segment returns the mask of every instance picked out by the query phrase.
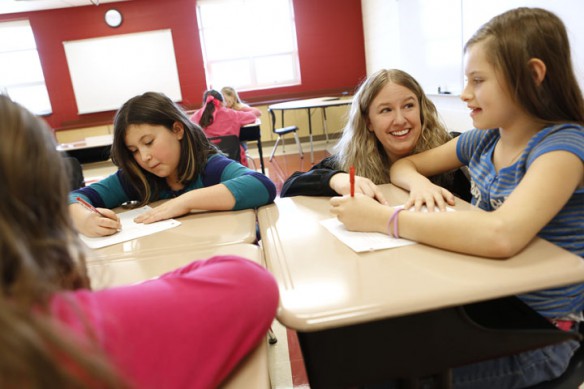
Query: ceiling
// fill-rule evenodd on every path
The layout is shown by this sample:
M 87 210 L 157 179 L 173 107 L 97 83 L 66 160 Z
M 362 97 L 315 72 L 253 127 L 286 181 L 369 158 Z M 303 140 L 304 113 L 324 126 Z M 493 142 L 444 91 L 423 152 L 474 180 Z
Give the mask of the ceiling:
M 0 14 L 7 14 L 23 12 L 27 12 L 61 8 L 92 5 L 96 6 L 100 4 L 110 3 L 122 1 L 127 1 L 125 0 L 0 0 Z

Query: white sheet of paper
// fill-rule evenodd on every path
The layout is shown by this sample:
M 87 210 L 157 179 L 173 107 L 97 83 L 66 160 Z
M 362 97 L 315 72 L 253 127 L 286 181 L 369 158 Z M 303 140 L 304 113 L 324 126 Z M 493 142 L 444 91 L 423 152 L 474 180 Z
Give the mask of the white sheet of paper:
M 139 215 L 151 209 L 149 206 L 139 208 L 117 214 L 120 218 L 122 227 L 121 231 L 109 236 L 101 237 L 90 237 L 80 234 L 81 240 L 88 246 L 93 249 L 101 248 L 152 234 L 175 227 L 181 224 L 179 221 L 173 219 L 165 220 L 149 224 L 136 223 L 132 220 Z
M 362 252 L 401 247 L 408 245 L 417 244 L 417 242 L 401 238 L 397 239 L 385 234 L 374 232 L 361 232 L 349 231 L 336 217 L 334 218 L 326 219 L 321 221 L 321 224 L 343 243 L 356 252 Z M 421 212 L 427 212 L 427 208 L 423 207 Z M 454 211 L 454 209 L 447 207 L 447 211 Z M 414 211 L 413 209 L 409 211 Z
M 321 220 L 321 224 L 343 243 L 356 252 L 364 252 L 399 247 L 414 244 L 416 244 L 416 242 L 404 239 L 397 239 L 381 233 L 375 232 L 356 232 L 347 230 L 345 226 L 336 218 Z

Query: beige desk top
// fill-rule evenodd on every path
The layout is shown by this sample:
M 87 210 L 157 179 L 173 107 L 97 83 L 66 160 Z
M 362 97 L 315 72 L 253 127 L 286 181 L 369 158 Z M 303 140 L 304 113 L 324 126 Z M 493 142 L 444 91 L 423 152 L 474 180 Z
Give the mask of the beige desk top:
M 109 134 L 107 135 L 88 137 L 84 140 L 70 143 L 62 143 L 56 146 L 58 151 L 70 151 L 86 149 L 94 148 L 98 147 L 111 146 L 113 142 L 113 135 Z
M 89 275 L 92 280 L 93 288 L 98 289 L 115 286 L 132 284 L 153 278 L 197 260 L 209 258 L 218 255 L 237 255 L 261 263 L 262 253 L 258 246 L 250 244 L 235 244 L 231 245 L 193 248 L 187 251 L 180 249 L 167 249 L 164 253 L 156 252 L 141 253 L 116 261 L 100 260 L 88 262 L 88 269 Z
M 584 281 L 584 260 L 538 238 L 518 255 L 507 260 L 495 260 L 454 253 L 419 244 L 397 248 L 357 254 L 331 234 L 319 221 L 332 217 L 327 197 L 300 197 L 277 199 L 275 203 L 260 208 L 258 217 L 267 267 L 273 272 L 280 286 L 280 307 L 278 318 L 285 326 L 302 331 L 313 331 L 454 306 L 551 287 Z M 384 194 L 391 205 L 403 204 L 407 196 L 405 192 L 389 185 L 383 185 Z M 471 205 L 461 202 L 460 209 L 469 209 Z
M 243 243 L 253 243 L 256 238 L 256 217 L 255 210 L 248 209 L 237 211 L 205 212 L 192 213 L 175 219 L 181 222 L 180 226 L 137 239 L 94 250 L 89 256 L 88 261 L 117 260 L 139 257 L 146 255 L 164 255 L 170 251 L 177 250 L 185 252 L 194 249 Z

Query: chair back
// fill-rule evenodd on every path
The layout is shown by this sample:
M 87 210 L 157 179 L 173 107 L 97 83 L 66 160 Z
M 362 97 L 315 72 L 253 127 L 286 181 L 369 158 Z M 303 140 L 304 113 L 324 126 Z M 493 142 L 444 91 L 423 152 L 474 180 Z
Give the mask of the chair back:
M 227 157 L 231 159 L 241 163 L 241 153 L 240 140 L 238 136 L 234 135 L 228 135 L 226 136 L 208 137 L 209 141 L 219 148 Z
M 70 186 L 70 190 L 75 190 L 85 186 L 85 181 L 83 172 L 82 167 L 78 159 L 73 157 L 63 156 L 65 163 L 66 168 L 69 179 Z

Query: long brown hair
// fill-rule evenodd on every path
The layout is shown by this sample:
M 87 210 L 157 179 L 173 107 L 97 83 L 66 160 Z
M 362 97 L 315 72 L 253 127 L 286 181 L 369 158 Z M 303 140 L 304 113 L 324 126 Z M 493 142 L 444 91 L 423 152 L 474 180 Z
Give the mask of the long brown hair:
M 171 131 L 175 123 L 181 123 L 184 128 L 184 135 L 180 142 L 180 156 L 178 170 L 178 178 L 180 183 L 186 186 L 202 173 L 209 155 L 218 152 L 215 146 L 211 144 L 199 126 L 190 120 L 183 109 L 162 93 L 148 92 L 130 99 L 119 109 L 114 118 L 114 134 L 111 152 L 112 161 L 122 170 L 122 174 L 128 179 L 139 195 L 138 201 L 143 205 L 157 200 L 159 191 L 167 185 L 165 181 L 141 168 L 130 151 L 126 146 L 125 139 L 128 126 L 141 124 L 160 125 Z
M 0 147 L 0 236 L 1 255 L 0 270 L 2 294 L 19 300 L 28 305 L 45 303 L 49 295 L 56 290 L 89 287 L 89 282 L 86 275 L 83 246 L 72 227 L 66 200 L 69 188 L 67 176 L 64 172 L 69 168 L 56 150 L 56 142 L 50 129 L 40 120 L 5 96 L 0 96 L 0 129 L 2 136 Z
M 376 184 L 390 183 L 389 171 L 391 163 L 382 145 L 373 132 L 367 130 L 367 120 L 370 106 L 373 100 L 387 83 L 393 83 L 404 87 L 412 91 L 418 99 L 422 129 L 420 138 L 412 153 L 418 153 L 436 147 L 450 140 L 450 136 L 439 118 L 434 104 L 428 99 L 419 83 L 410 75 L 402 70 L 394 69 L 383 69 L 374 73 L 361 83 L 353 98 L 347 123 L 343 130 L 341 138 L 335 149 L 335 158 L 340 169 L 348 171 L 350 166 L 354 166 L 356 174 L 370 179 Z
M 513 98 L 526 112 L 548 124 L 571 122 L 584 124 L 584 100 L 573 70 L 569 40 L 564 24 L 559 17 L 545 9 L 521 7 L 506 12 L 494 17 L 477 31 L 466 43 L 464 50 L 479 42 L 483 42 L 488 60 L 503 77 Z M 534 81 L 529 62 L 533 58 L 539 59 L 546 64 L 546 73 L 543 82 L 539 85 Z
M 90 287 L 86 271 L 84 250 L 69 215 L 67 196 L 69 190 L 68 165 L 57 151 L 54 136 L 45 123 L 5 96 L 0 96 L 0 131 L 3 140 L 0 144 L 0 279 L 0 387 L 14 387 L 41 388 L 49 382 L 57 387 L 74 388 L 89 387 L 122 387 L 121 381 L 99 348 L 88 344 L 83 350 L 63 336 L 63 332 L 49 316 L 48 304 L 54 293 L 65 290 L 73 290 Z M 90 341 L 93 334 L 88 333 Z
M 222 103 L 223 103 L 224 99 L 221 93 L 215 90 L 211 89 L 204 92 L 203 97 L 203 106 L 204 104 L 203 112 L 199 121 L 199 125 L 203 128 L 210 126 L 214 121 L 214 112 L 216 109 L 215 104 L 211 101 L 207 101 L 208 97 L 210 96 Z
M 16 388 L 39 389 L 50 387 L 69 389 L 82 389 L 101 388 L 120 389 L 128 387 L 118 376 L 103 356 L 94 350 L 82 349 L 75 344 L 73 338 L 63 336 L 63 328 L 51 318 L 40 313 L 32 314 L 29 310 L 6 301 L 0 297 L 0 348 L 2 352 L 0 356 L 0 388 Z

